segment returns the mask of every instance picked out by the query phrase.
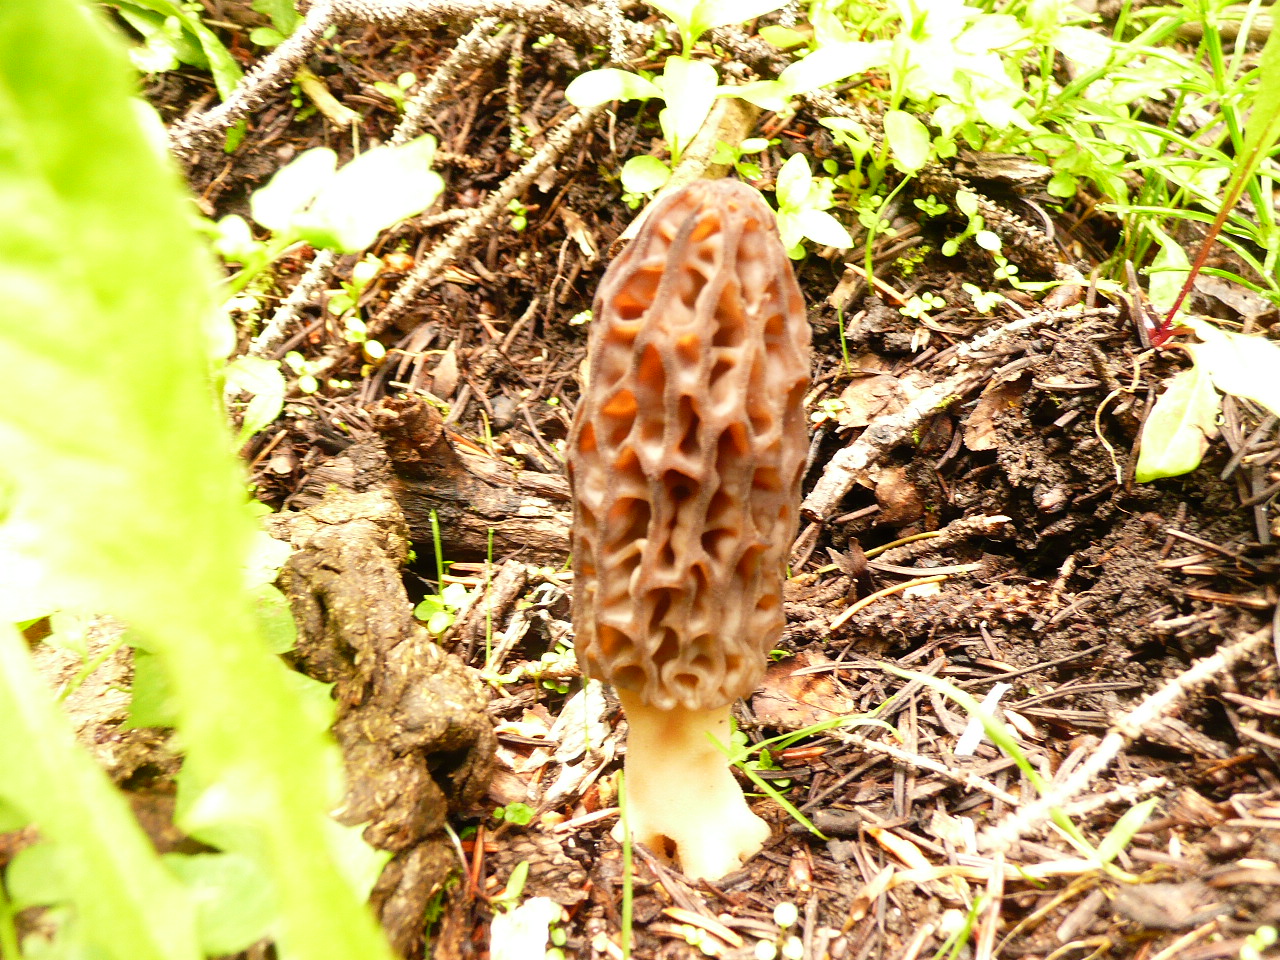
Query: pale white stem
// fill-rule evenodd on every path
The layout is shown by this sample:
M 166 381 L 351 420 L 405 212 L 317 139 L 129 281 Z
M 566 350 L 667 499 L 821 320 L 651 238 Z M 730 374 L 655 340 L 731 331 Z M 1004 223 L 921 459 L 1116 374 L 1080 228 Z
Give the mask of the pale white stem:
M 722 752 L 709 740 L 708 733 L 724 746 L 730 743 L 730 705 L 706 711 L 656 709 L 629 691 L 618 691 L 629 725 L 625 771 L 628 821 L 633 838 L 664 857 L 674 854 L 685 874 L 691 878 L 717 879 L 740 868 L 744 861 L 759 852 L 770 835 L 770 827 L 750 810 Z

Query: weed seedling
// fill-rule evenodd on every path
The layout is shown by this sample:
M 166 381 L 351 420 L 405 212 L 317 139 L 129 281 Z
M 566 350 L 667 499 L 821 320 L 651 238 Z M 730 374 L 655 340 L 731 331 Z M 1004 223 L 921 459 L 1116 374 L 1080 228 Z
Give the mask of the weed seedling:
M 777 936 L 771 940 L 761 940 L 756 943 L 753 953 L 756 960 L 775 960 L 780 956 L 786 960 L 801 960 L 804 954 L 803 942 L 800 937 L 791 932 L 798 922 L 800 912 L 794 903 L 783 901 L 774 906 L 773 919 L 779 930 Z
M 945 300 L 939 295 L 930 292 L 926 292 L 919 295 L 912 296 L 905 305 L 898 309 L 900 313 L 911 318 L 924 320 L 930 318 L 932 311 L 939 310 L 946 306 Z
M 853 246 L 853 239 L 841 223 L 827 211 L 834 206 L 834 183 L 830 177 L 813 178 L 806 156 L 798 153 L 787 160 L 778 173 L 776 185 L 778 231 L 791 259 L 802 259 L 804 255 L 802 240 L 809 239 L 822 245 L 846 248 Z
M 518 826 L 525 826 L 533 820 L 534 810 L 526 804 L 518 802 L 514 802 L 502 807 L 496 807 L 493 813 L 493 817 L 501 822 L 508 823 Z
M 418 82 L 414 72 L 404 72 L 397 77 L 395 83 L 384 81 L 378 81 L 373 84 L 374 89 L 392 101 L 398 114 L 404 114 L 408 91 Z
M 967 225 L 961 234 L 944 242 L 941 247 L 942 254 L 949 257 L 955 256 L 963 242 L 970 238 L 982 249 L 992 252 L 1000 251 L 1001 241 L 995 233 L 985 229 L 985 220 L 978 211 L 978 198 L 976 194 L 963 190 L 957 191 L 955 201 L 957 209 L 967 217 Z

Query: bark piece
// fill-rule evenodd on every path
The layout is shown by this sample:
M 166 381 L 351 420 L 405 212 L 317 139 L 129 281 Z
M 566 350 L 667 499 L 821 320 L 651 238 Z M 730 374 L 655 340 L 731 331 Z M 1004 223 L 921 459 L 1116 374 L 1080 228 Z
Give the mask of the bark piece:
M 364 835 L 371 844 L 394 853 L 371 897 L 395 948 L 404 956 L 420 955 L 425 904 L 450 870 L 453 856 L 443 831 L 446 815 L 468 808 L 483 796 L 497 743 L 484 709 L 487 695 L 472 671 L 432 642 L 423 627 L 415 621 L 399 574 L 408 546 L 404 518 L 386 486 L 375 485 L 361 492 L 331 485 L 322 500 L 303 513 L 283 514 L 271 519 L 272 534 L 296 547 L 280 576 L 280 585 L 290 600 L 300 632 L 294 655 L 299 666 L 315 678 L 333 683 L 339 713 L 333 730 L 343 750 L 349 791 L 336 819 L 347 825 L 367 824 Z
M 374 428 L 382 435 L 392 470 L 388 483 L 402 509 L 414 542 L 431 542 L 431 512 L 436 512 L 446 556 L 450 559 L 483 559 L 489 552 L 489 531 L 493 532 L 493 557 L 517 558 L 529 563 L 559 566 L 568 554 L 569 486 L 562 476 L 515 470 L 503 461 L 469 451 L 451 440 L 438 411 L 425 402 L 404 398 L 383 400 L 371 410 Z

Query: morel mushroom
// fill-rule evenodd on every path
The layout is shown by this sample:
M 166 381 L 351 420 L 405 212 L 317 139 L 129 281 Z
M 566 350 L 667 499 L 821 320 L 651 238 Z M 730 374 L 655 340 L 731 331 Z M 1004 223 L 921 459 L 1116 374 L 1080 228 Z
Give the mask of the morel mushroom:
M 786 554 L 795 536 L 807 437 L 802 401 L 808 385 L 810 335 L 802 297 L 768 207 L 755 190 L 733 181 L 699 181 L 657 203 L 634 241 L 607 271 L 595 296 L 588 379 L 569 441 L 568 465 L 575 505 L 572 544 L 575 572 L 573 611 L 578 659 L 587 675 L 615 684 L 629 723 L 625 781 L 632 835 L 660 854 L 676 856 L 687 876 L 715 878 L 730 872 L 762 848 L 770 828 L 749 809 L 723 755 L 707 735 L 727 746 L 731 703 L 754 690 L 784 626 L 781 591 Z

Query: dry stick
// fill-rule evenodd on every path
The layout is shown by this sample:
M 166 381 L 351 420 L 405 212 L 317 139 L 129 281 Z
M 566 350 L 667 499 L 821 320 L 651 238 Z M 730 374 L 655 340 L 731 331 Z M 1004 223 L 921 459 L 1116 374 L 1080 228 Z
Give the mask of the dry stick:
M 1052 814 L 1085 789 L 1115 758 L 1128 742 L 1142 734 L 1146 727 L 1161 718 L 1196 687 L 1231 667 L 1238 660 L 1262 646 L 1271 638 L 1271 627 L 1265 627 L 1199 661 L 1160 690 L 1146 698 L 1120 720 L 1076 771 L 1060 784 L 1051 786 L 1043 796 L 1017 809 L 998 824 L 983 831 L 979 838 L 979 848 L 989 852 L 1006 851 L 1024 835 L 1039 828 Z
M 234 123 L 264 105 L 269 94 L 282 84 L 291 80 L 328 27 L 338 21 L 337 4 L 334 0 L 317 0 L 294 32 L 243 77 L 227 100 L 203 113 L 186 119 L 170 128 L 169 135 L 170 146 L 175 153 L 183 153 L 197 149 L 206 141 L 220 135 Z
M 406 105 L 405 113 L 389 140 L 392 145 L 403 144 L 417 136 L 423 128 L 428 112 L 444 94 L 453 92 L 457 81 L 463 71 L 495 61 L 506 49 L 508 38 L 502 35 L 487 36 L 498 27 L 499 21 L 493 17 L 485 17 L 476 21 L 473 27 L 456 45 L 451 53 Z
M 243 77 L 230 97 L 219 105 L 174 125 L 170 130 L 170 145 L 175 153 L 191 152 L 224 132 L 228 127 L 265 104 L 268 97 L 280 86 L 291 81 L 327 28 L 348 23 L 377 23 L 403 25 L 413 28 L 435 29 L 445 23 L 474 24 L 487 17 L 525 22 L 534 30 L 547 30 L 579 39 L 595 40 L 611 29 L 608 15 L 595 6 L 577 10 L 558 0 L 364 0 L 315 0 L 303 21 L 293 33 Z M 648 45 L 654 28 L 624 20 L 612 29 L 622 29 L 630 42 Z
M 497 59 L 505 47 L 505 39 L 488 36 L 499 25 L 495 18 L 482 18 L 456 45 L 451 53 L 407 104 L 405 112 L 389 140 L 393 146 L 408 142 L 420 133 L 428 112 L 443 95 L 452 89 L 463 70 Z M 272 353 L 298 315 L 328 283 L 329 275 L 337 255 L 328 249 L 317 252 L 305 273 L 257 337 L 251 342 L 248 353 L 254 356 L 266 356 Z
M 988 910 L 982 921 L 975 946 L 974 955 L 975 960 L 991 960 L 994 954 L 995 939 L 1000 920 L 1004 887 L 1004 853 L 997 853 L 993 858 L 992 870 L 987 886 Z
M 655 28 L 623 19 L 612 21 L 606 11 L 595 5 L 578 8 L 561 0 L 339 0 L 344 19 L 352 22 L 393 24 L 411 28 L 436 29 L 443 23 L 470 24 L 482 17 L 495 17 L 504 21 L 521 21 L 536 33 L 551 33 L 577 40 L 597 42 L 608 36 L 611 29 L 621 30 L 629 44 L 649 44 Z
M 1001 515 L 962 517 L 944 526 L 935 537 L 907 543 L 882 552 L 876 559 L 887 564 L 902 564 L 928 553 L 940 552 L 958 543 L 962 543 L 974 538 L 995 538 L 1003 535 L 1012 522 L 1009 517 Z
M 935 773 L 958 784 L 987 794 L 1011 806 L 1016 806 L 1018 798 L 971 772 L 952 768 L 939 761 L 846 731 L 835 729 L 828 733 L 839 740 L 853 744 L 867 751 L 883 754 L 896 761 Z
M 310 303 L 320 291 L 326 288 L 331 269 L 338 256 L 331 250 L 319 250 L 315 255 L 303 276 L 297 281 L 287 297 L 276 310 L 271 319 L 250 343 L 247 352 L 250 356 L 266 357 L 273 353 L 285 336 L 285 332 L 297 318 L 301 310 Z
M 1041 311 L 1019 319 L 975 339 L 957 349 L 957 359 L 974 358 L 968 365 L 945 380 L 921 392 L 900 412 L 876 418 L 852 444 L 835 454 L 828 463 L 821 478 L 802 504 L 802 513 L 812 519 L 822 521 L 833 514 L 844 496 L 858 480 L 860 473 L 879 461 L 900 444 L 906 442 L 921 423 L 955 401 L 966 396 L 986 382 L 991 367 L 1003 357 L 975 357 L 1000 338 L 1067 318 L 1075 319 L 1112 313 L 1112 307 L 1099 310 L 1069 312 L 1057 310 Z
M 549 133 L 542 147 L 519 169 L 508 177 L 471 218 L 461 223 L 443 240 L 408 274 L 387 305 L 369 324 L 369 336 L 376 336 L 399 318 L 420 294 L 429 281 L 493 220 L 503 214 L 510 200 L 518 197 L 549 167 L 558 159 L 579 136 L 587 130 L 604 109 L 604 104 L 581 111 Z
M 1145 797 L 1162 789 L 1169 785 L 1168 778 L 1156 776 L 1146 778 L 1135 785 L 1123 785 L 1107 793 L 1091 795 L 1060 808 L 1064 814 L 1072 819 L 1086 815 L 1104 807 L 1120 804 L 1132 805 Z

